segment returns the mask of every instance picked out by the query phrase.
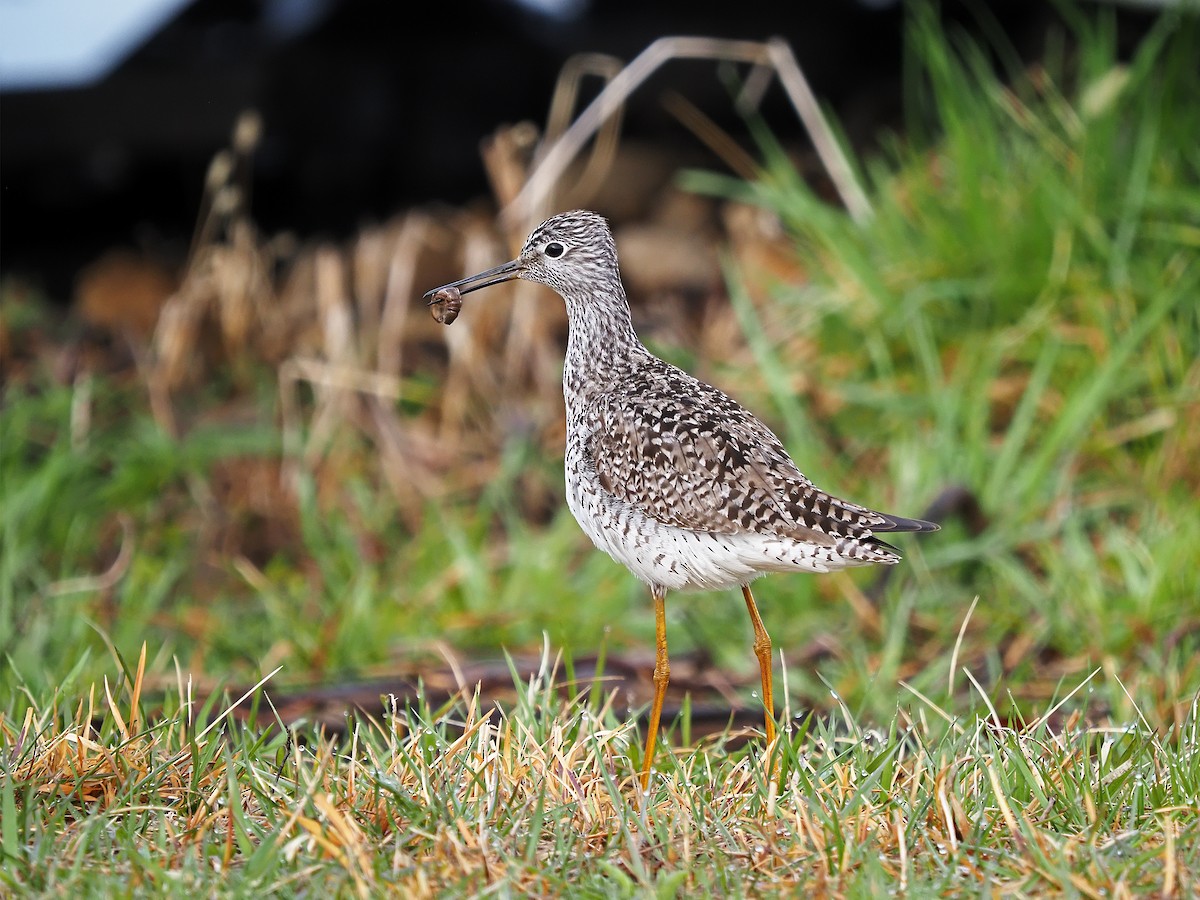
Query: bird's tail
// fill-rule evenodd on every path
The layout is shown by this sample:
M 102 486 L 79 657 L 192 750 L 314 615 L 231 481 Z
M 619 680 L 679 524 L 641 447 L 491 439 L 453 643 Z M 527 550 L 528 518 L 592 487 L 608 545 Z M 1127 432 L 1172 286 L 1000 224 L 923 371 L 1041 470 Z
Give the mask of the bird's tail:
M 886 520 L 884 524 L 870 526 L 872 532 L 906 532 L 925 533 L 940 530 L 940 525 L 935 523 L 923 520 L 903 517 L 884 513 L 877 513 Z

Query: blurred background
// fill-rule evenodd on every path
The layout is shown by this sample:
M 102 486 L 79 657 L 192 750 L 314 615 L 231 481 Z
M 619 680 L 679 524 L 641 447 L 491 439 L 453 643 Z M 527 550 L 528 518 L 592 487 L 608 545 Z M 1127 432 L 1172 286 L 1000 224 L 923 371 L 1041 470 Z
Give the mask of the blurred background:
M 563 508 L 561 365 L 566 316 L 547 291 L 515 284 L 468 304 L 452 328 L 434 324 L 418 298 L 425 289 L 511 258 L 531 222 L 501 216 L 566 127 L 628 61 L 662 36 L 784 40 L 798 61 L 869 199 L 870 215 L 851 215 L 781 82 L 742 63 L 672 60 L 644 81 L 546 196 L 547 212 L 584 204 L 612 218 L 638 330 L 657 353 L 726 389 L 775 426 L 807 474 L 835 493 L 904 515 L 935 515 L 947 525 L 895 573 L 766 579 L 763 616 L 793 669 L 791 696 L 820 707 L 836 695 L 886 718 L 895 696 L 873 685 L 903 678 L 937 695 L 950 657 L 1009 684 L 1012 704 L 1045 708 L 1059 685 L 1101 661 L 1173 675 L 1144 689 L 1163 718 L 1176 717 L 1197 674 L 1200 605 L 1192 558 L 1197 532 L 1197 191 L 1194 14 L 1172 3 L 664 3 L 490 0 L 422 6 L 359 0 L 116 0 L 0 2 L 0 364 L 4 385 L 0 683 L 48 692 L 91 678 L 147 641 L 152 677 L 171 683 L 176 659 L 205 686 L 252 680 L 280 663 L 291 683 L 341 684 L 378 676 L 358 693 L 298 694 L 296 717 L 329 703 L 328 720 L 417 674 L 452 691 L 464 678 L 512 685 L 501 651 L 537 655 L 543 640 L 627 674 L 632 704 L 648 693 L 654 626 L 641 586 L 590 546 Z M 757 679 L 741 604 L 711 596 L 671 604 L 674 690 L 709 698 L 719 726 Z
M 738 5 L 735 16 L 722 4 L 493 0 L 429 5 L 418 17 L 398 5 L 364 0 L 121 0 L 100 6 L 67 0 L 2 4 L 0 87 L 3 104 L 3 271 L 36 279 L 58 303 L 70 300 L 80 268 L 114 246 L 133 246 L 180 265 L 191 238 L 207 167 L 215 153 L 226 146 L 239 113 L 256 109 L 264 129 L 252 160 L 253 216 L 265 231 L 344 238 L 407 207 L 436 201 L 460 206 L 491 195 L 479 147 L 499 126 L 525 121 L 544 124 L 559 72 L 574 53 L 610 54 L 627 62 L 659 36 L 684 35 L 788 40 L 819 98 L 835 112 L 851 139 L 861 144 L 901 121 L 904 11 L 900 2 L 844 0 L 801 11 L 755 0 Z M 632 97 L 625 111 L 624 139 L 647 142 L 682 163 L 717 161 L 661 103 L 664 92 L 680 92 L 724 129 L 745 132 L 712 63 L 684 61 L 666 67 Z M 941 15 L 972 34 L 998 27 L 1019 53 L 1032 60 L 1041 50 L 1048 25 L 1059 18 L 1053 3 L 1025 0 L 991 5 L 942 3 Z M 804 143 L 800 125 L 777 86 L 762 107 L 782 141 Z M 1124 50 L 1133 47 L 1153 17 L 1149 6 L 1118 5 Z M 596 83 L 584 85 L 585 99 L 596 93 Z

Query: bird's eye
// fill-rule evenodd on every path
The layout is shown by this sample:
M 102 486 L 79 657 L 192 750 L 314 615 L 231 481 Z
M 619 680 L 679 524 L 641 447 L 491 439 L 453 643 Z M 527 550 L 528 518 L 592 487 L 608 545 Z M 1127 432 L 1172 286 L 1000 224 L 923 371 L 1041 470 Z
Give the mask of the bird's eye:
M 544 249 L 545 255 L 550 258 L 555 259 L 559 258 L 565 253 L 565 249 L 564 245 L 558 242 L 549 242 Z

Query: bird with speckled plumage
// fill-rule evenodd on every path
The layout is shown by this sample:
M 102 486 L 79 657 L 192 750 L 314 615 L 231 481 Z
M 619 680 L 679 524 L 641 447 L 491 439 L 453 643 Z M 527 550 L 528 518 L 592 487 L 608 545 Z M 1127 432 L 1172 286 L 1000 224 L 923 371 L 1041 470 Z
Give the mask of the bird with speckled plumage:
M 515 260 L 425 293 L 430 303 L 517 278 L 544 284 L 564 298 L 569 316 L 563 383 L 567 420 L 565 471 L 567 504 L 589 539 L 649 586 L 655 607 L 657 646 L 652 703 L 641 775 L 642 788 L 647 789 L 669 672 L 664 601 L 669 590 L 741 588 L 754 630 L 753 648 L 759 662 L 768 748 L 775 737 L 771 644 L 749 587 L 752 580 L 769 572 L 828 572 L 850 567 L 900 562 L 900 552 L 877 536 L 882 533 L 936 531 L 935 523 L 881 513 L 824 493 L 801 473 L 774 432 L 729 396 L 653 355 L 636 336 L 619 270 L 615 242 L 606 220 L 595 212 L 579 210 L 557 214 L 534 229 Z

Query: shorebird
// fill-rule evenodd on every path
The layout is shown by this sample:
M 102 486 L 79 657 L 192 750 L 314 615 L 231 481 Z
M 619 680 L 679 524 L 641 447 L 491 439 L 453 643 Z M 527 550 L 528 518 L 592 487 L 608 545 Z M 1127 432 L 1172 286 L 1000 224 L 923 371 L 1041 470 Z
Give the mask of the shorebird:
M 606 220 L 595 212 L 579 210 L 557 214 L 535 228 L 514 260 L 425 293 L 440 321 L 453 321 L 464 294 L 517 278 L 551 287 L 566 303 L 569 329 L 563 379 L 567 424 L 565 464 L 566 498 L 572 514 L 593 542 L 650 587 L 657 631 L 654 688 L 641 774 L 642 790 L 648 787 L 669 671 L 664 602 L 668 591 L 740 588 L 754 629 L 753 647 L 760 669 L 767 749 L 775 739 L 771 643 L 749 586 L 754 579 L 769 572 L 828 572 L 849 567 L 900 562 L 900 552 L 876 536 L 880 533 L 936 531 L 935 523 L 878 512 L 823 492 L 801 473 L 773 431 L 721 390 L 654 356 L 637 337 L 619 270 L 615 242 Z

